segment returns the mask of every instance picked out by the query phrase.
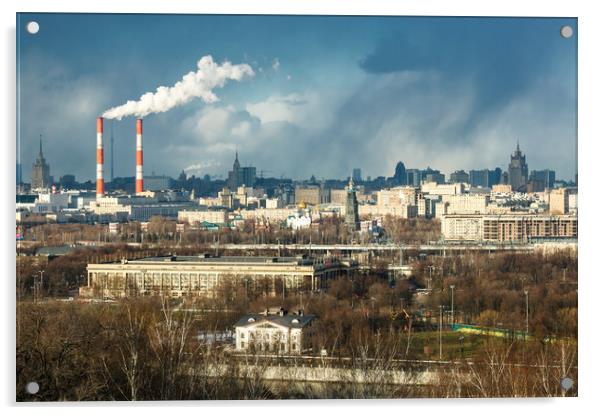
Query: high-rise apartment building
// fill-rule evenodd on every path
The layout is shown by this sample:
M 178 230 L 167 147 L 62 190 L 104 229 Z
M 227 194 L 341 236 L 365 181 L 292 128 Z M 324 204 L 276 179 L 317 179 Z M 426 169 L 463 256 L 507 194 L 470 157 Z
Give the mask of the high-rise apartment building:
M 537 183 L 537 188 L 543 187 L 543 189 L 536 191 L 541 191 L 546 188 L 550 189 L 554 188 L 555 178 L 555 170 L 546 169 L 544 170 L 535 170 L 531 171 L 529 177 L 529 182 Z
M 463 170 L 458 170 L 450 174 L 450 182 L 453 183 L 469 183 L 469 174 L 467 173 Z
M 322 192 L 320 186 L 316 185 L 299 185 L 295 187 L 295 203 L 300 204 L 302 203 L 312 205 L 319 205 L 322 201 Z
M 551 215 L 563 215 L 568 213 L 569 209 L 569 192 L 567 188 L 559 188 L 551 191 L 549 201 L 549 211 Z
M 422 171 L 422 174 L 421 183 L 434 183 L 441 184 L 445 183 L 445 176 L 438 170 L 434 170 L 429 167 L 427 169 Z
M 422 171 L 418 169 L 407 169 L 406 172 L 406 183 L 408 186 L 419 187 L 422 181 Z
M 493 170 L 488 169 L 476 170 L 470 170 L 469 175 L 469 182 L 471 186 L 478 187 L 491 187 L 498 184 L 502 182 L 502 172 L 499 167 Z

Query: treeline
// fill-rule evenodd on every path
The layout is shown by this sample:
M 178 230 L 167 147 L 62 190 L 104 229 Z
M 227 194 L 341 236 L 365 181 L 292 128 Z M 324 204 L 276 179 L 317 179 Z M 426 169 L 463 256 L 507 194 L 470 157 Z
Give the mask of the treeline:
M 400 368 L 395 359 L 402 355 L 406 345 L 405 336 L 382 331 L 377 335 L 359 332 L 351 318 L 349 327 L 342 328 L 358 338 L 349 353 L 351 360 L 332 383 L 303 383 L 303 366 L 293 364 L 299 371 L 298 382 L 277 382 L 266 380 L 265 371 L 279 359 L 264 361 L 259 356 L 236 359 L 222 346 L 202 344 L 196 338 L 205 318 L 177 308 L 173 303 L 156 298 L 139 299 L 114 304 L 40 303 L 19 303 L 17 312 L 16 385 L 17 401 L 251 399 L 297 398 L 392 398 L 415 397 L 500 397 L 561 396 L 566 393 L 560 388 L 560 380 L 567 376 L 577 381 L 576 342 L 507 342 L 490 340 L 468 360 L 460 359 L 454 364 L 433 364 L 416 368 L 401 368 L 407 375 L 407 382 L 400 384 L 390 382 Z M 26 384 L 33 381 L 39 383 L 40 391 L 34 395 L 26 393 Z M 578 393 L 576 384 L 567 394 L 573 397 Z M 338 337 L 336 326 L 329 337 Z
M 196 325 L 190 313 L 174 313 L 168 302 L 157 299 L 139 299 L 114 305 L 93 305 L 50 303 L 43 304 L 19 303 L 17 313 L 17 337 L 16 360 L 18 401 L 145 400 L 256 399 L 273 397 L 266 386 L 240 371 L 238 366 L 233 364 L 221 350 L 208 347 L 201 347 L 196 339 Z M 26 383 L 36 381 L 41 388 L 36 395 L 26 393 Z
M 238 229 L 222 228 L 215 230 L 194 229 L 187 224 L 183 230 L 177 231 L 176 221 L 157 216 L 150 219 L 144 231 L 139 222 L 120 224 L 120 233 L 110 233 L 107 225 L 73 224 L 44 224 L 25 227 L 25 237 L 26 241 L 37 241 L 46 246 L 73 244 L 83 240 L 88 241 L 122 243 L 139 243 L 171 245 L 203 245 L 217 243 L 233 243 L 256 244 L 264 243 L 299 244 L 313 243 L 318 244 L 343 244 L 363 242 L 370 242 L 370 234 L 351 234 L 341 217 L 325 217 L 308 229 L 294 230 L 287 228 L 282 224 L 266 224 L 247 219 Z M 404 219 L 387 216 L 382 219 L 386 237 L 391 241 L 397 243 L 426 243 L 440 239 L 440 220 L 422 218 Z
M 481 254 L 477 253 L 446 257 L 431 257 L 427 260 L 415 262 L 414 276 L 419 288 L 432 288 L 430 295 L 421 296 L 418 304 L 437 313 L 440 305 L 445 307 L 446 320 L 450 318 L 453 284 L 454 316 L 455 322 L 481 325 L 526 331 L 528 323 L 530 333 L 541 337 L 546 336 L 577 337 L 577 299 L 578 265 L 576 253 L 571 251 L 560 251 L 553 254 L 533 253 L 526 254 L 512 253 Z

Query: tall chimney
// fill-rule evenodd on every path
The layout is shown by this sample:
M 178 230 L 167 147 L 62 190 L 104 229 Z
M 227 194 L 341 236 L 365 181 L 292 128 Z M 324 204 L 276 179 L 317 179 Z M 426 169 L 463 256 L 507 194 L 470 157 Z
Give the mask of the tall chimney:
M 97 198 L 104 196 L 104 180 L 103 173 L 104 159 L 103 136 L 103 118 L 98 116 L 97 121 L 97 135 L 96 158 L 96 194 Z
M 143 128 L 142 119 L 137 119 L 136 126 L 136 133 L 137 131 L 136 140 L 136 193 L 139 193 L 143 192 L 143 155 L 142 138 L 142 134 Z

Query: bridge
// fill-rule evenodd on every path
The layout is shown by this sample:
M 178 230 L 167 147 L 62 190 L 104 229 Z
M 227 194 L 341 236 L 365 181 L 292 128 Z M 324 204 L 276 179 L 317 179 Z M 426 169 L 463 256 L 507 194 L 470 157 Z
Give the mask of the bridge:
M 491 252 L 495 251 L 524 252 L 530 252 L 535 250 L 535 245 L 531 244 L 403 244 L 399 245 L 389 244 L 217 244 L 215 243 L 211 245 L 212 249 L 217 249 L 249 251 L 256 250 L 269 250 L 273 251 L 284 250 L 302 252 L 341 252 L 348 253 L 371 252 L 383 252 L 416 251 L 426 253 L 437 253 L 443 255 L 453 252 Z

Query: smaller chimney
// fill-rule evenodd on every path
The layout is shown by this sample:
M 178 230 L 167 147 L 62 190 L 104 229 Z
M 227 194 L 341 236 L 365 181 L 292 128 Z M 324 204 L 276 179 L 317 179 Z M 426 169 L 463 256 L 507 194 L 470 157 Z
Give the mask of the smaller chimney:
M 143 192 L 143 147 L 142 143 L 143 125 L 142 119 L 137 119 L 136 126 L 136 175 L 135 190 L 137 194 Z
M 103 135 L 103 118 L 98 116 L 97 121 L 97 134 L 96 157 L 96 194 L 97 198 L 104 196 L 104 170 L 103 172 L 104 164 L 104 158 Z

